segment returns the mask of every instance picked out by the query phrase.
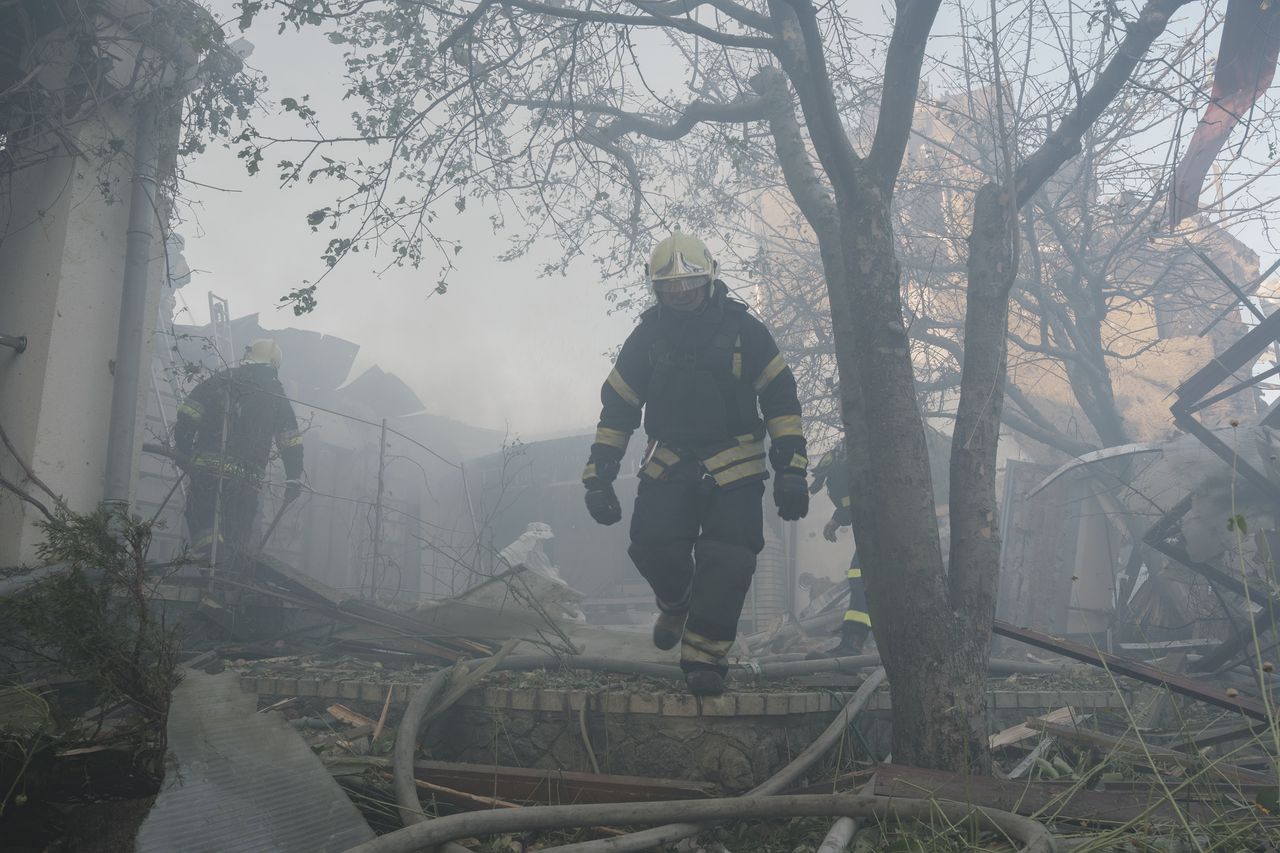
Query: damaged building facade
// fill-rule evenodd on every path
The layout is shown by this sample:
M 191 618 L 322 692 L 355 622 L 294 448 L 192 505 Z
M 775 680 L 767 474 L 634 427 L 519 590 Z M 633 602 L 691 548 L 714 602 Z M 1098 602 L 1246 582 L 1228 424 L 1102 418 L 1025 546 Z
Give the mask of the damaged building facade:
M 5 203 L 0 218 L 0 335 L 25 338 L 25 349 L 0 348 L 0 409 L 14 452 L 0 460 L 0 476 L 25 490 L 32 484 L 16 459 L 29 460 L 32 472 L 77 511 L 88 511 L 103 500 L 129 502 L 133 494 L 132 473 L 142 446 L 141 418 L 143 353 L 166 275 L 158 259 L 163 218 L 158 183 L 171 173 L 179 124 L 171 91 L 196 70 L 201 55 L 153 17 L 153 6 L 143 0 L 119 0 L 85 13 L 66 3 L 17 3 L 0 10 L 0 92 L 26 88 L 30 96 L 6 98 L 8 114 L 2 154 Z M 40 535 L 33 523 L 43 516 L 31 503 L 6 499 L 0 509 L 0 566 L 31 560 Z M 76 54 L 85 36 L 91 36 L 106 62 Z

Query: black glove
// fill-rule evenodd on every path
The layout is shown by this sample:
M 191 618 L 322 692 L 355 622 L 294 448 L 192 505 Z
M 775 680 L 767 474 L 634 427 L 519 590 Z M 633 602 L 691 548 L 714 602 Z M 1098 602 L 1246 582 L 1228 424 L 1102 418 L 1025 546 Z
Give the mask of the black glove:
M 773 491 L 775 503 L 780 518 L 786 521 L 794 521 L 803 518 L 807 515 L 809 504 L 809 495 L 804 473 L 793 469 L 785 469 L 776 474 Z
M 288 505 L 295 501 L 300 496 L 302 489 L 302 483 L 300 479 L 291 479 L 286 481 L 286 490 L 284 496 L 284 504 Z
M 622 519 L 621 507 L 612 483 L 597 481 L 585 492 L 585 504 L 592 518 L 601 525 L 613 525 Z

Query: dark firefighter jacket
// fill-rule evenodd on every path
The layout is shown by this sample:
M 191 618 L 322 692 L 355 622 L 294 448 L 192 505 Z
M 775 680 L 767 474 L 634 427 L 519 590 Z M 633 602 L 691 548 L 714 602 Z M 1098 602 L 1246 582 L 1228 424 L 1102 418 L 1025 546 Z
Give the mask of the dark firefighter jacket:
M 647 310 L 624 344 L 601 392 L 603 408 L 583 481 L 613 480 L 632 433 L 643 423 L 651 443 L 639 476 L 661 480 L 667 469 L 682 459 L 696 458 L 721 487 L 767 478 L 763 438 L 767 430 L 772 442 L 771 458 L 774 468 L 806 471 L 807 462 L 795 381 L 766 326 L 748 313 L 747 305 L 728 297 L 725 283 L 716 280 L 709 303 L 700 312 L 685 314 L 656 307 Z
M 190 458 L 196 469 L 212 473 L 218 472 L 259 481 L 266 471 L 272 442 L 276 444 L 288 479 L 300 479 L 303 468 L 303 446 L 295 415 L 273 366 L 262 364 L 246 364 L 224 370 L 201 382 L 180 406 L 175 431 L 175 450 Z M 224 421 L 228 428 L 224 454 L 222 435 Z
M 815 466 L 810 491 L 815 494 L 825 485 L 829 497 L 835 507 L 834 517 L 839 525 L 846 526 L 852 524 L 851 505 L 851 493 L 847 458 L 843 443 L 836 448 L 824 454 Z

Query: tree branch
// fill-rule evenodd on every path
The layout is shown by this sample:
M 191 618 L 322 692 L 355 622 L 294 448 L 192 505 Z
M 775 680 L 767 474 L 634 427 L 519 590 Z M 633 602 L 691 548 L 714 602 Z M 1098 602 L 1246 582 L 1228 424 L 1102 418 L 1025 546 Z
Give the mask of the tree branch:
M 682 14 L 689 14 L 701 5 L 710 5 L 747 27 L 769 33 L 774 35 L 774 22 L 768 17 L 730 0 L 630 0 L 634 5 L 651 14 L 667 17 Z
M 32 469 L 21 457 L 1 424 L 0 426 L 0 440 L 23 471 L 26 479 L 38 486 L 51 498 L 59 510 L 69 513 L 69 509 L 60 496 L 56 493 L 41 479 L 36 475 Z M 44 510 L 47 516 L 49 511 Z
M 766 119 L 766 112 L 763 99 L 741 96 L 732 102 L 720 103 L 697 100 L 690 103 L 673 121 L 666 123 L 604 103 L 546 99 L 510 98 L 504 103 L 528 108 L 561 111 L 571 113 L 610 116 L 614 121 L 594 129 L 603 139 L 612 141 L 631 133 L 658 140 L 673 141 L 681 139 L 699 123 L 722 123 L 737 124 Z
M 838 212 L 834 201 L 820 179 L 810 158 L 783 73 L 776 68 L 768 67 L 755 74 L 749 82 L 767 111 L 768 122 L 785 183 L 802 214 L 818 235 L 820 251 L 825 238 L 838 241 Z
M 816 11 L 810 0 L 768 0 L 779 25 L 780 36 L 776 43 L 776 53 L 796 89 L 816 152 L 839 197 L 856 198 L 859 189 L 856 168 L 860 161 L 840 120 L 840 112 L 826 64 L 823 40 L 817 22 Z
M 1047 430 L 1037 425 L 1017 414 L 1006 409 L 1003 413 L 1002 421 L 1008 426 L 1018 432 L 1034 440 L 1075 457 L 1097 450 L 1095 446 L 1071 438 L 1055 430 Z
M 741 96 L 731 103 L 715 103 L 698 100 L 689 104 L 673 122 L 665 124 L 635 114 L 615 113 L 612 121 L 599 130 L 608 138 L 615 139 L 627 134 L 633 133 L 664 141 L 673 141 L 682 138 L 698 123 L 740 123 L 763 120 L 766 116 L 763 99 L 753 97 Z
M 1082 136 L 1111 103 L 1132 75 L 1138 63 L 1155 40 L 1164 31 L 1171 15 L 1191 0 L 1148 0 L 1137 19 L 1127 25 L 1127 31 L 1115 54 L 1093 84 L 1070 113 L 1049 136 L 1041 146 L 1017 168 L 1014 179 L 1016 206 L 1020 209 L 1042 185 L 1068 160 L 1080 152 Z
M 52 513 L 47 506 L 32 495 L 7 479 L 0 477 L 0 486 L 8 490 L 24 501 L 36 507 L 46 518 L 52 524 L 59 524 L 58 520 Z
M 881 192 L 887 197 L 892 196 L 906 148 L 915 114 L 924 50 L 942 0 L 898 0 L 898 14 L 886 57 L 882 95 L 875 135 L 866 161 L 879 182 Z
M 502 5 L 550 18 L 592 23 L 650 28 L 657 27 L 673 29 L 702 38 L 710 42 L 727 47 L 772 51 L 775 45 L 774 39 L 770 38 L 724 33 L 688 19 L 647 15 L 635 15 L 574 9 L 562 6 L 555 6 L 530 0 L 499 0 Z

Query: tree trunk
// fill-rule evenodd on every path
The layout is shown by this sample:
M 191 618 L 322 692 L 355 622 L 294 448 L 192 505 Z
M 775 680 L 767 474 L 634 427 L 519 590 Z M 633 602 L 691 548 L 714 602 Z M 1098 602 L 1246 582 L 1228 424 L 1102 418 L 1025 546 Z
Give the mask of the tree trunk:
M 924 47 L 939 3 L 902 3 L 886 59 L 885 83 L 875 140 L 865 161 L 855 153 L 843 127 L 821 51 L 821 36 L 812 4 L 771 0 L 770 9 L 778 23 L 778 55 L 798 95 L 813 145 L 832 185 L 835 215 L 805 153 L 783 157 L 788 184 L 807 188 L 796 199 L 823 245 L 850 460 L 853 526 L 863 561 L 868 602 L 893 698 L 893 753 L 898 762 L 960 771 L 989 772 L 985 699 L 985 671 L 998 579 L 999 540 L 995 494 L 995 465 L 1005 381 L 1008 301 L 1017 255 L 1015 221 L 1019 207 L 1079 148 L 1079 139 L 1123 85 L 1173 10 L 1190 0 L 1150 0 L 1103 73 L 1044 144 L 1020 166 L 1010 191 L 990 184 L 979 193 L 971 235 L 963 376 L 951 459 L 951 574 L 945 572 L 935 512 L 930 462 L 901 301 L 901 275 L 892 228 L 891 199 L 911 123 Z M 839 240 L 839 262 L 833 261 L 832 237 Z
M 957 644 L 956 621 L 948 603 L 925 429 L 916 393 L 912 359 L 901 307 L 900 266 L 896 255 L 889 206 L 870 176 L 864 176 L 857 194 L 840 207 L 845 269 L 854 272 L 830 286 L 844 288 L 852 305 L 851 329 L 835 329 L 837 351 L 859 344 L 846 358 L 854 365 L 856 381 L 864 408 L 863 430 L 867 447 L 864 500 L 854 506 L 854 528 L 863 557 L 864 575 L 875 634 L 889 676 L 893 706 L 893 755 L 900 762 L 947 769 L 986 772 L 983 656 L 970 659 L 972 644 Z

